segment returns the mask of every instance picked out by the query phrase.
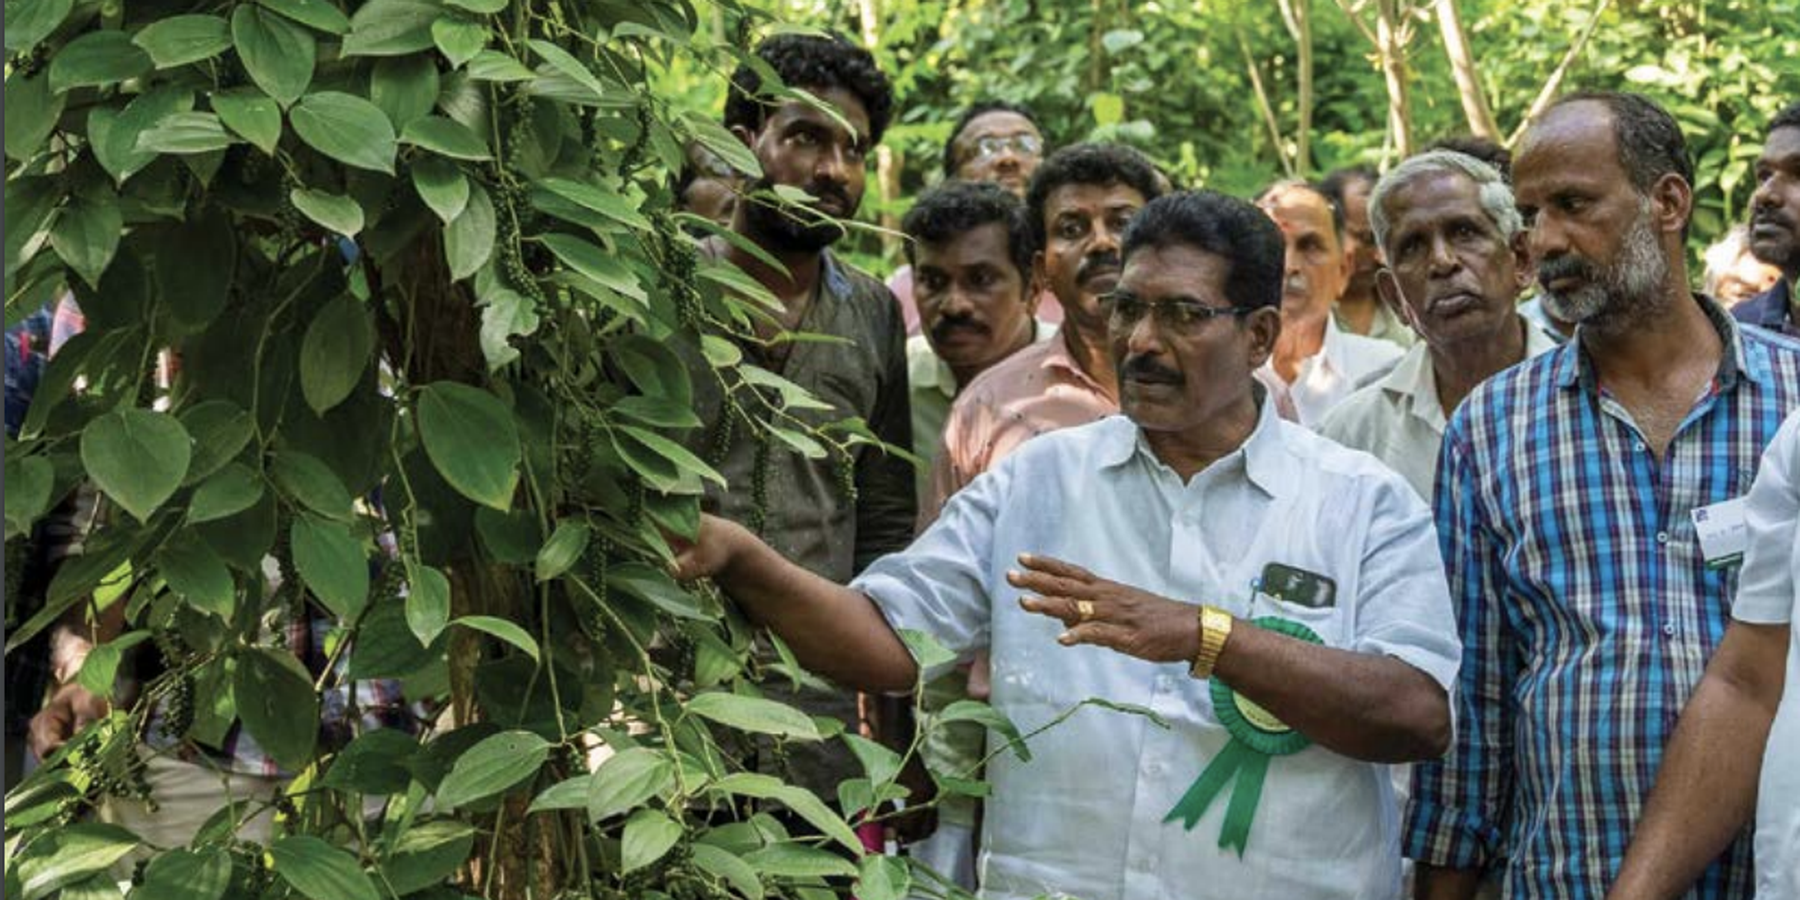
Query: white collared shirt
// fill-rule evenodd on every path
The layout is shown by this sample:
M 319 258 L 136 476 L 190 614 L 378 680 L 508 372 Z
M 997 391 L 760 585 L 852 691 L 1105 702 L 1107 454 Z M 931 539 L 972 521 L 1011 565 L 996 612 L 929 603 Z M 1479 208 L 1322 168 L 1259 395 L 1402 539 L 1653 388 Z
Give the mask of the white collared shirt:
M 1800 898 L 1800 767 L 1793 762 L 1800 753 L 1800 629 L 1792 628 L 1800 611 L 1800 583 L 1795 570 L 1800 555 L 1800 412 L 1788 416 L 1765 452 L 1745 512 L 1748 540 L 1731 617 L 1749 624 L 1789 626 L 1790 632 L 1784 691 L 1762 757 L 1754 847 L 1756 896 L 1760 898 Z
M 1048 555 L 1163 596 L 1217 605 L 1238 617 L 1278 615 L 1304 622 L 1335 647 L 1402 658 L 1449 690 L 1461 656 L 1430 513 L 1400 478 L 1374 460 L 1278 419 L 1266 401 L 1259 424 L 1245 445 L 1185 482 L 1153 456 L 1130 419 L 1119 416 L 1046 434 L 1023 445 L 952 498 L 934 524 L 906 551 L 880 559 L 852 584 L 875 600 L 894 628 L 923 630 L 959 656 L 992 646 L 993 705 L 1027 734 L 1091 697 L 1148 707 L 1168 722 L 1166 730 L 1141 717 L 1087 706 L 1030 742 L 1030 762 L 1003 752 L 986 770 L 991 784 L 979 870 L 987 898 L 1068 896 L 1123 899 L 1289 897 L 1390 900 L 1399 892 L 1399 819 L 1387 766 L 1352 760 L 1316 746 L 1273 760 L 1243 858 L 1217 845 L 1227 803 L 1216 800 L 1192 832 L 1162 819 L 1230 738 L 1212 711 L 1208 684 L 1188 677 L 1185 664 L 1153 664 L 1098 647 L 1060 647 L 1061 622 L 1023 611 L 1004 576 L 1022 552 Z M 1284 563 L 1334 580 L 1336 605 L 1315 610 L 1286 604 L 1254 590 L 1268 563 Z
M 1432 500 L 1438 458 L 1447 421 L 1438 394 L 1429 348 L 1422 342 L 1413 346 L 1392 370 L 1376 382 L 1356 390 L 1319 422 L 1318 432 L 1351 448 L 1371 453 L 1403 476 L 1428 503 Z M 1525 335 L 1526 359 L 1555 348 L 1558 344 L 1534 324 L 1521 320 Z
M 1356 389 L 1392 367 L 1405 352 L 1391 342 L 1347 332 L 1339 328 L 1333 316 L 1327 316 L 1323 342 L 1319 352 L 1302 361 L 1296 380 L 1290 385 L 1275 371 L 1273 357 L 1257 370 L 1256 375 L 1270 391 L 1270 396 L 1284 417 L 1310 428 L 1316 428 L 1330 410 Z

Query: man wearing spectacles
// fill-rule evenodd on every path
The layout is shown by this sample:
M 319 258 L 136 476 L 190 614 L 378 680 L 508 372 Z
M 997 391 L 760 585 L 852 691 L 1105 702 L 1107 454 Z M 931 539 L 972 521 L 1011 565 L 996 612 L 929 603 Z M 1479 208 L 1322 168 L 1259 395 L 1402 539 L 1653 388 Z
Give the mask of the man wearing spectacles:
M 1281 229 L 1287 245 L 1281 312 L 1283 325 L 1280 342 L 1259 375 L 1271 391 L 1282 416 L 1315 429 L 1329 411 L 1362 383 L 1391 368 L 1403 353 L 1395 344 L 1341 330 L 1333 317 L 1333 308 L 1351 273 L 1351 258 L 1344 250 L 1342 213 L 1320 190 L 1304 182 L 1288 181 L 1269 187 L 1256 201 Z
M 1024 200 L 1029 181 L 1042 161 L 1046 146 L 1040 126 L 1028 107 L 1003 101 L 991 100 L 972 104 L 958 119 L 943 147 L 942 172 L 945 182 L 994 183 Z M 900 302 L 909 335 L 920 334 L 921 315 L 914 298 L 914 269 L 908 264 L 895 271 L 887 284 Z M 1037 318 L 1054 326 L 1063 322 L 1063 311 L 1055 296 L 1045 290 L 1038 295 Z
M 995 183 L 1023 198 L 1030 179 L 1043 158 L 1044 143 L 1040 128 L 1029 110 L 1022 106 L 1002 101 L 986 101 L 972 106 L 962 115 L 944 148 L 943 168 L 946 179 Z
M 991 641 L 994 653 L 992 706 L 1031 739 L 1028 753 L 1000 753 L 989 762 L 981 896 L 1009 900 L 1048 894 L 1146 900 L 1180 892 L 1200 900 L 1247 897 L 1367 898 L 1399 895 L 1398 813 L 1386 764 L 1437 756 L 1450 742 L 1449 689 L 1461 655 L 1429 511 L 1402 479 L 1376 461 L 1279 419 L 1253 373 L 1273 351 L 1281 329 L 1282 236 L 1250 203 L 1207 191 L 1155 199 L 1134 218 L 1122 245 L 1123 270 L 1104 317 L 1125 415 L 1055 432 L 1010 455 L 958 496 L 909 549 L 879 560 L 847 588 L 812 575 L 784 560 L 744 528 L 709 516 L 677 562 L 683 578 L 709 576 L 753 618 L 782 635 L 807 669 L 868 690 L 901 691 Z M 1090 699 L 1134 704 L 1155 716 L 1067 710 Z M 905 632 L 924 633 L 951 653 L 914 655 Z

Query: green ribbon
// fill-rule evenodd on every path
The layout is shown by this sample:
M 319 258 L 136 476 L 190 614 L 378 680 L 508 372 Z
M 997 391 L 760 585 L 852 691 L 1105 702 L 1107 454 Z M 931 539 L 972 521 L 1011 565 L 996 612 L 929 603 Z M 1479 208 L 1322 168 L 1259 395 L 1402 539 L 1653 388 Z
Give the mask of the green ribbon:
M 1224 680 L 1214 677 L 1210 686 L 1215 713 L 1232 738 L 1208 765 L 1166 816 L 1164 822 L 1182 821 L 1185 830 L 1192 830 L 1219 795 L 1233 785 L 1217 846 L 1234 850 L 1243 857 L 1272 757 L 1295 754 L 1313 743 L 1237 694 Z M 1256 626 L 1313 643 L 1322 643 L 1320 636 L 1301 623 L 1272 616 L 1252 620 Z

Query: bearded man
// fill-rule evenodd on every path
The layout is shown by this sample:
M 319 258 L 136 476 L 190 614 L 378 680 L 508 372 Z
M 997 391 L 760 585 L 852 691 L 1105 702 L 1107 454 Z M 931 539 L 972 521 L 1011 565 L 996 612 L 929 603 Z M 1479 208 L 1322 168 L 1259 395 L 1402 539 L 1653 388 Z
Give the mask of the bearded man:
M 808 390 L 828 408 L 788 410 L 787 414 L 816 427 L 859 416 L 882 442 L 903 449 L 912 445 L 903 326 L 896 301 L 881 283 L 843 263 L 830 252 L 864 195 L 867 157 L 890 121 L 892 89 L 868 52 L 837 36 L 781 35 L 762 42 L 756 54 L 783 82 L 774 86 L 747 64 L 734 73 L 723 122 L 756 155 L 763 172 L 736 207 L 731 228 L 762 254 L 715 236 L 702 244 L 701 252 L 733 262 L 774 296 L 780 309 L 756 320 L 756 338 L 739 342 L 744 359 Z M 912 464 L 871 444 L 852 446 L 848 462 L 835 452 L 816 459 L 788 449 L 749 416 L 734 416 L 711 365 L 696 355 L 688 361 L 697 416 L 714 426 L 689 432 L 690 450 L 715 458 L 731 489 L 707 488 L 706 508 L 735 521 L 752 523 L 771 544 L 812 573 L 843 584 L 874 558 L 908 544 L 917 512 Z M 761 768 L 783 768 L 788 778 L 827 797 L 835 797 L 837 783 L 863 773 L 846 747 L 836 743 L 800 746 L 786 756 L 770 751 L 757 761 Z M 813 714 L 854 722 L 858 708 L 853 692 L 826 690 L 820 684 L 790 696 L 772 684 L 767 689 Z M 759 412 L 754 387 L 738 384 L 733 392 L 741 409 Z M 812 198 L 795 204 L 777 196 L 776 187 L 797 189 Z M 830 342 L 786 340 L 792 331 L 831 336 Z
M 1471 898 L 1485 870 L 1501 877 L 1504 897 L 1598 900 L 1617 874 L 1675 723 L 1724 633 L 1743 539 L 1741 503 L 1766 445 L 1800 397 L 1800 349 L 1755 329 L 1741 329 L 1712 299 L 1689 292 L 1683 245 L 1693 203 L 1692 168 L 1679 127 L 1667 112 L 1638 94 L 1586 93 L 1562 98 L 1530 126 L 1514 164 L 1515 191 L 1549 312 L 1578 326 L 1571 342 L 1497 375 L 1475 390 L 1452 417 L 1444 437 L 1436 484 L 1436 520 L 1465 648 L 1456 696 L 1457 734 L 1448 758 L 1417 769 L 1404 849 L 1417 863 L 1417 897 Z M 1750 843 L 1741 841 L 1698 879 L 1698 900 L 1751 897 Z

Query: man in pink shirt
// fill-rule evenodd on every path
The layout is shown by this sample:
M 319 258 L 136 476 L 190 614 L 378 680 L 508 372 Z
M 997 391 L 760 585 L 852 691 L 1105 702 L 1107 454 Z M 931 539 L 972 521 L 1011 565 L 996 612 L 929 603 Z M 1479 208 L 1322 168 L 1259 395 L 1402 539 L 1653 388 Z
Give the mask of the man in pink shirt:
M 1119 244 L 1125 226 L 1138 209 L 1165 191 L 1153 165 L 1136 150 L 1112 144 L 1078 144 L 1052 154 L 1036 171 L 1027 194 L 1027 207 L 1037 249 L 1033 259 L 1034 278 L 1059 300 L 1067 317 L 1057 338 L 1028 347 L 982 373 L 962 391 L 952 409 L 919 518 L 928 524 L 949 497 L 1023 442 L 1045 432 L 1090 422 L 1118 412 L 1117 382 L 1106 344 L 1107 316 L 1102 299 L 1116 284 L 1120 270 Z

